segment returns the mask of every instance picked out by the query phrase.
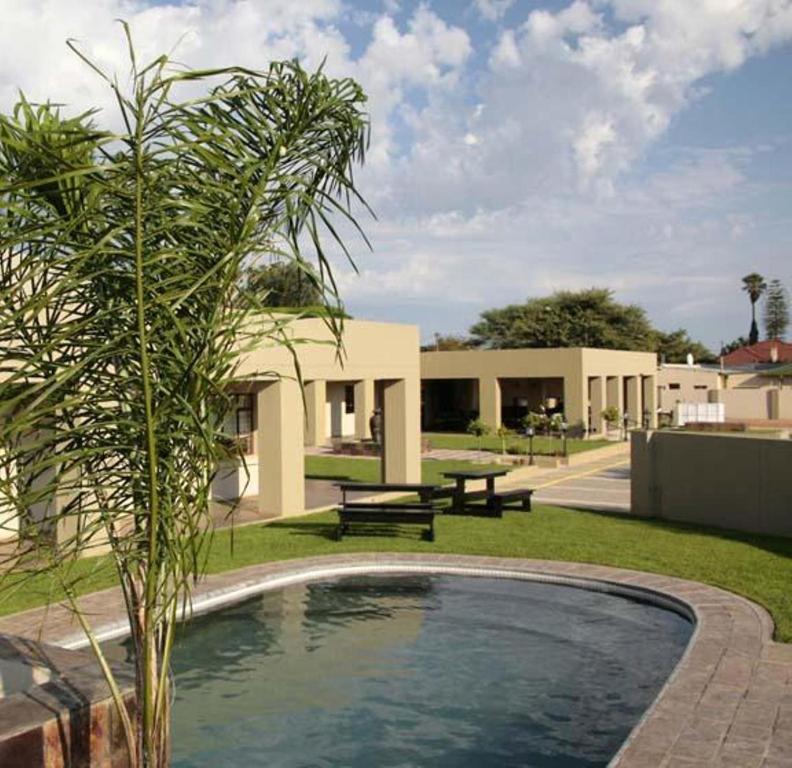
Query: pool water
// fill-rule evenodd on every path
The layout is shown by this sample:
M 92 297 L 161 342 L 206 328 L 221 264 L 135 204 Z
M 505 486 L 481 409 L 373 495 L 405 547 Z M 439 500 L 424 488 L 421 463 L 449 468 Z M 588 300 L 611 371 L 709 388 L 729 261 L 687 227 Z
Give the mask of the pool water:
M 370 768 L 382 766 L 445 766 L 457 768 L 500 766 L 579 768 L 606 765 L 655 697 L 682 654 L 692 632 L 692 623 L 674 612 L 621 597 L 564 586 L 505 579 L 433 575 L 348 577 L 287 587 L 194 620 L 182 633 L 174 654 L 176 689 L 173 738 L 173 765 L 229 768 L 335 766 Z

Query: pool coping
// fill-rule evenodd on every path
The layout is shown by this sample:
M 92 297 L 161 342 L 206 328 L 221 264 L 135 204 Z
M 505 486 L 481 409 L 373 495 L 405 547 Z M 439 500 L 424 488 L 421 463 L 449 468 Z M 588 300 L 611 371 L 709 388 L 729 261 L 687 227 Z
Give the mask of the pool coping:
M 640 598 L 681 613 L 695 622 L 694 632 L 681 658 L 656 698 L 608 765 L 612 768 L 668 768 L 702 766 L 731 766 L 735 768 L 789 768 L 792 764 L 792 645 L 774 643 L 772 618 L 762 607 L 733 593 L 701 583 L 663 575 L 583 563 L 473 556 L 375 553 L 330 555 L 266 563 L 206 577 L 194 593 L 193 614 L 202 614 L 284 585 L 356 573 L 393 572 L 444 573 L 542 581 Z M 0 618 L 0 632 L 28 636 L 37 627 L 37 638 L 71 649 L 86 645 L 65 608 L 53 606 Z M 128 631 L 116 588 L 80 598 L 94 618 L 94 627 L 102 639 L 120 636 Z

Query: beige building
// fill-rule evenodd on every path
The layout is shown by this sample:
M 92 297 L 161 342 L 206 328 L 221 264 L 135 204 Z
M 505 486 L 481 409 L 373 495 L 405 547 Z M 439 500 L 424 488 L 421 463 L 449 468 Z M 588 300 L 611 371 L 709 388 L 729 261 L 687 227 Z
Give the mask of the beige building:
M 417 326 L 350 320 L 344 322 L 343 351 L 339 356 L 328 327 L 319 319 L 300 319 L 289 324 L 285 330 L 296 342 L 296 353 L 304 386 L 301 390 L 290 351 L 280 345 L 262 346 L 244 355 L 238 374 L 247 382 L 237 390 L 236 408 L 226 430 L 240 437 L 246 447 L 246 470 L 236 465 L 220 469 L 214 488 L 215 497 L 224 499 L 256 495 L 261 513 L 291 515 L 305 511 L 304 478 L 305 445 L 325 445 L 335 438 L 366 439 L 370 437 L 369 422 L 375 407 L 383 410 L 383 476 L 386 482 L 420 482 L 420 410 L 419 335 Z
M 678 403 L 723 403 L 726 421 L 738 421 L 787 420 L 792 419 L 792 374 L 784 378 L 782 368 L 723 367 L 708 365 L 663 364 L 658 370 L 658 398 L 661 412 L 672 413 Z
M 295 515 L 305 511 L 305 445 L 323 445 L 335 437 L 369 438 L 369 420 L 375 407 L 383 410 L 382 470 L 387 482 L 421 482 L 419 336 L 416 326 L 349 320 L 344 322 L 343 351 L 339 353 L 329 329 L 321 319 L 296 319 L 283 328 L 293 339 L 304 388 L 296 378 L 294 360 L 288 349 L 277 345 L 262 345 L 243 354 L 238 374 L 245 382 L 236 390 L 236 406 L 226 425 L 226 433 L 240 438 L 246 453 L 245 467 L 238 462 L 220 467 L 213 485 L 213 498 L 220 500 L 244 496 L 257 498 L 258 510 L 268 515 Z M 17 538 L 20 524 L 6 499 L 0 497 L 0 540 Z M 54 516 L 69 498 L 65 493 L 37 504 L 29 513 L 35 521 Z M 98 536 L 89 554 L 99 554 L 103 549 Z M 59 528 L 55 535 L 60 541 L 74 531 Z M 76 518 L 71 517 L 61 525 L 76 526 Z
M 709 392 L 721 389 L 725 386 L 725 381 L 719 369 L 711 366 L 676 364 L 661 364 L 658 370 L 657 378 L 658 386 L 658 399 L 660 410 L 666 413 L 671 413 L 678 402 L 702 404 L 710 402 L 709 397 Z
M 421 353 L 421 376 L 423 392 L 422 422 L 424 429 L 454 428 L 477 416 L 495 428 L 503 423 L 514 424 L 528 412 L 537 411 L 542 403 L 551 411 L 562 412 L 571 429 L 583 433 L 602 434 L 604 426 L 601 414 L 606 407 L 614 406 L 620 414 L 627 414 L 631 425 L 656 424 L 657 400 L 657 359 L 654 353 L 582 348 L 547 349 L 474 350 Z

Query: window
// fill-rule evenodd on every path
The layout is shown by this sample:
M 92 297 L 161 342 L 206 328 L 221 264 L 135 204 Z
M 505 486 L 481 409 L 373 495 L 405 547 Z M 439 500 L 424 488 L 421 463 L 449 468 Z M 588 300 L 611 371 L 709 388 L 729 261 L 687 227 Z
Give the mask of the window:
M 697 390 L 707 390 L 708 386 L 704 384 L 696 384 L 698 385 L 694 385 L 694 389 Z
M 345 385 L 344 396 L 345 414 L 355 414 L 355 408 L 354 385 Z
M 237 439 L 244 453 L 249 456 L 253 451 L 253 442 L 252 438 L 253 428 L 253 398 L 251 394 L 235 394 L 230 412 L 226 421 L 224 431 L 228 435 Z
M 679 383 L 670 383 L 669 385 L 669 389 L 672 390 L 680 390 L 681 386 Z

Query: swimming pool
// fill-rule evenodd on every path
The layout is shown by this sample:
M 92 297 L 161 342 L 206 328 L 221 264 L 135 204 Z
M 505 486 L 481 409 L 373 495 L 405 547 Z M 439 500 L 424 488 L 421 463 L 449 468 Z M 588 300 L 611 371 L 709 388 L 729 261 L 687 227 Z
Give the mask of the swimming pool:
M 675 612 L 615 595 L 564 586 L 507 579 L 422 574 L 354 576 L 284 587 L 193 620 L 180 635 L 174 656 L 176 687 L 173 733 L 173 763 L 181 768 L 202 767 L 412 766 L 584 768 L 606 765 L 659 691 L 683 653 L 692 632 L 693 624 Z

